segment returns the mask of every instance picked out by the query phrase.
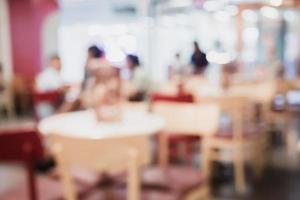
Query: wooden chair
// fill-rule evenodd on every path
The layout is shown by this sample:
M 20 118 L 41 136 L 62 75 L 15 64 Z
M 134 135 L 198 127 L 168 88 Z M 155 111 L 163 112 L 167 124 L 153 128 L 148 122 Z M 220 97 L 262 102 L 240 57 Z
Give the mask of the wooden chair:
M 149 110 L 149 106 L 148 102 L 132 102 L 124 101 L 126 102 L 122 102 L 122 109 L 126 111 L 133 111 L 144 112 L 148 112 Z
M 197 94 L 201 88 L 206 87 L 210 87 L 210 84 L 208 80 L 201 76 L 192 76 L 188 78 L 184 81 L 184 90 L 189 93 L 192 94 L 194 94 L 197 98 Z
M 15 108 L 13 95 L 12 88 L 7 84 L 2 92 L 1 90 L 0 93 L 0 108 L 4 108 L 6 112 L 8 117 L 13 118 L 15 115 Z
M 23 130 L 1 130 L 0 137 L 0 161 L 4 162 L 8 162 L 17 161 L 23 163 L 26 167 L 28 183 L 27 182 L 29 199 L 34 200 L 38 200 L 36 185 L 36 178 L 34 174 L 35 163 L 39 160 L 43 158 L 43 150 L 40 139 L 37 133 L 33 130 L 21 129 Z
M 184 157 L 188 158 L 189 156 L 188 162 L 191 162 L 192 153 L 188 148 L 192 146 L 192 142 L 193 143 L 197 142 L 199 138 L 197 136 L 187 135 L 186 136 L 183 131 L 181 135 L 178 131 L 177 134 L 169 134 L 168 138 L 170 146 L 170 151 L 173 153 L 169 154 L 169 155 L 174 158 L 178 157 L 178 147 L 180 144 L 184 144 L 187 148 L 186 149 L 185 155 Z M 163 114 L 161 113 L 155 109 L 157 103 L 158 104 L 163 102 L 166 103 L 170 102 L 181 103 L 193 103 L 194 101 L 194 97 L 190 94 L 165 95 L 156 93 L 153 93 L 150 97 L 150 111 L 151 109 L 154 113 Z
M 31 101 L 31 94 L 32 80 L 24 77 L 23 75 L 19 74 L 14 74 L 11 81 L 13 94 L 15 102 L 16 111 L 20 111 L 21 114 L 25 114 L 31 111 L 32 106 Z
M 255 102 L 267 103 L 265 102 L 270 103 L 276 92 L 277 83 L 274 81 L 260 81 L 256 82 L 252 82 L 238 83 L 234 84 L 228 89 L 228 93 L 232 95 L 243 97 L 252 98 L 250 99 L 257 101 Z
M 189 103 L 161 102 L 155 104 L 152 111 L 164 117 L 166 121 L 166 125 L 164 129 L 161 134 L 160 143 L 160 149 L 159 162 L 164 166 L 168 165 L 169 148 L 167 148 L 172 141 L 168 138 L 175 138 L 177 137 L 179 141 L 183 140 L 183 142 L 185 138 L 191 138 L 195 141 L 196 138 L 199 143 L 203 135 L 212 134 L 215 130 L 217 126 L 218 112 L 218 108 L 213 104 L 197 104 Z M 191 151 L 187 149 L 187 157 L 190 158 Z
M 170 95 L 177 95 L 178 93 L 178 82 L 179 84 L 178 80 L 173 80 L 169 81 L 160 85 L 159 86 L 154 92 L 156 93 Z
M 217 131 L 217 126 L 219 113 L 219 109 L 216 105 L 208 103 L 204 104 L 182 103 L 168 102 L 160 102 L 155 105 L 153 110 L 157 113 L 161 114 L 166 119 L 166 125 L 160 136 L 159 141 L 159 165 L 166 169 L 170 168 L 171 169 L 175 167 L 168 163 L 169 146 L 170 140 L 168 139 L 170 135 L 183 134 L 183 132 L 185 136 L 195 136 L 198 138 L 198 142 L 201 146 L 201 137 L 204 135 L 210 135 Z M 182 199 L 204 199 L 208 197 L 209 193 L 209 187 L 206 181 L 206 169 L 202 170 L 203 169 L 200 164 L 200 169 L 196 169 L 192 167 L 184 167 L 186 172 L 179 170 L 182 175 L 180 176 L 182 181 L 194 179 L 189 176 L 194 171 L 198 171 L 197 173 L 203 175 L 201 176 L 205 179 L 202 183 L 202 188 L 200 187 L 196 188 L 190 187 L 190 197 L 186 196 L 182 197 Z M 199 154 L 200 161 L 202 156 Z M 194 178 L 198 176 L 194 174 Z
M 204 162 L 204 167 L 209 177 L 211 174 L 211 167 L 212 161 L 232 162 L 234 167 L 234 173 L 235 187 L 238 192 L 241 193 L 245 192 L 246 188 L 245 177 L 245 161 L 252 161 L 256 174 L 260 174 L 264 160 L 264 146 L 266 138 L 264 137 L 263 128 L 256 124 L 252 123 L 253 109 L 249 111 L 247 107 L 250 105 L 248 99 L 243 97 L 222 97 L 216 101 L 219 105 L 222 113 L 226 113 L 231 121 L 225 130 L 221 128 L 216 134 L 204 138 L 203 145 L 203 151 L 205 159 Z M 226 156 L 221 154 L 225 152 L 230 153 L 230 157 Z
M 120 192 L 120 188 L 115 188 L 113 185 L 112 188 L 105 188 L 105 191 L 99 189 L 95 199 L 107 199 L 112 196 L 116 199 L 124 199 L 133 200 L 150 199 L 146 197 L 153 195 L 159 199 L 171 199 L 178 200 L 178 198 L 170 196 L 165 192 L 157 191 L 153 191 L 141 192 L 140 181 L 140 168 L 145 165 L 149 164 L 150 160 L 150 145 L 147 137 L 129 137 L 125 139 L 93 139 L 71 138 L 66 137 L 53 134 L 49 137 L 52 144 L 52 149 L 58 162 L 58 166 L 60 169 L 65 197 L 66 200 L 73 200 L 77 199 L 74 190 L 74 186 L 69 172 L 71 166 L 75 165 L 79 167 L 96 170 L 100 172 L 112 174 L 119 173 L 127 170 L 127 195 L 126 191 Z M 88 195 L 86 198 L 89 199 Z

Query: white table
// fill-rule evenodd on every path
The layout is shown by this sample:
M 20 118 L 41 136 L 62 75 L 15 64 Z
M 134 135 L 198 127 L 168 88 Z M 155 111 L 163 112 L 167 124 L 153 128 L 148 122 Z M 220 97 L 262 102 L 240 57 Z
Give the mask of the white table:
M 160 130 L 164 127 L 165 122 L 163 118 L 157 115 L 145 112 L 139 111 L 130 111 L 126 110 L 123 114 L 123 119 L 119 122 L 97 122 L 95 112 L 91 110 L 83 111 L 54 115 L 44 119 L 39 123 L 38 128 L 40 132 L 44 135 L 53 134 L 57 134 L 65 136 L 95 139 L 118 137 L 149 135 L 153 134 Z
M 41 133 L 46 136 L 53 134 L 61 136 L 82 139 L 89 139 L 93 143 L 97 142 L 101 143 L 95 153 L 100 156 L 101 153 L 105 154 L 105 151 L 101 147 L 104 143 L 108 146 L 116 147 L 116 153 L 118 153 L 118 146 L 123 145 L 128 146 L 137 150 L 138 150 L 142 163 L 145 165 L 149 164 L 151 160 L 151 151 L 150 136 L 158 132 L 164 127 L 165 123 L 164 119 L 157 115 L 141 111 L 130 111 L 125 109 L 122 120 L 119 122 L 97 122 L 95 112 L 91 110 L 68 113 L 55 115 L 44 119 L 39 123 L 38 128 Z

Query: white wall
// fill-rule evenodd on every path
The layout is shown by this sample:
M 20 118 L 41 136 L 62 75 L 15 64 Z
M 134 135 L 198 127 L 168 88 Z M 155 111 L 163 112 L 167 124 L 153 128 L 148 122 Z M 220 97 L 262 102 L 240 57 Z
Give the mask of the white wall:
M 43 66 L 44 68 L 47 64 L 48 60 L 52 55 L 57 54 L 58 54 L 58 38 L 59 18 L 59 12 L 57 11 L 55 12 L 54 12 L 45 19 L 42 30 L 42 38 L 41 36 L 42 42 L 41 41 L 42 47 L 42 56 Z
M 4 72 L 5 76 L 6 79 L 10 79 L 12 74 L 12 68 L 11 49 L 11 43 L 10 32 L 9 21 L 8 4 L 8 0 L 0 0 L 0 61 L 2 64 L 4 68 Z

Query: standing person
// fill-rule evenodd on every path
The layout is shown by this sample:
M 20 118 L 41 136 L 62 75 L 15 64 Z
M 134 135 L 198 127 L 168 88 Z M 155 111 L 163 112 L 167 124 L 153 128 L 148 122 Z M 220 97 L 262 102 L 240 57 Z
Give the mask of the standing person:
M 209 63 L 208 62 L 206 56 L 206 54 L 200 50 L 198 43 L 195 40 L 194 45 L 194 51 L 191 57 L 191 63 L 193 66 L 195 75 L 196 74 L 203 74 L 205 70 Z
M 181 76 L 185 75 L 187 70 L 186 70 L 184 65 L 182 61 L 181 62 L 181 57 L 180 53 L 176 53 L 175 56 L 175 58 L 173 62 L 171 63 L 170 68 L 170 77 L 177 76 Z

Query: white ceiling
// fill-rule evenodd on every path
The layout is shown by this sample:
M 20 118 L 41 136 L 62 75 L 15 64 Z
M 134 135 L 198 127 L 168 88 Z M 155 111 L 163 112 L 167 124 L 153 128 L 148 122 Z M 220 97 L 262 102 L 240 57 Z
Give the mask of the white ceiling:
M 99 22 L 103 23 L 107 22 L 114 21 L 114 19 L 121 20 L 126 20 L 134 18 L 137 16 L 138 5 L 143 1 L 150 1 L 151 5 L 159 5 L 166 9 L 175 10 L 179 7 L 188 7 L 196 3 L 202 3 L 205 1 L 214 1 L 220 4 L 224 5 L 228 4 L 249 3 L 266 2 L 275 1 L 279 0 L 59 0 L 62 13 L 62 22 L 67 23 L 72 23 L 80 21 L 88 21 Z M 282 1 L 288 1 L 284 0 Z
M 62 16 L 62 23 L 73 23 L 79 21 L 96 22 L 94 21 L 103 23 L 107 21 L 112 21 L 116 18 L 120 19 L 121 18 L 129 18 L 135 16 L 135 10 L 138 0 L 60 0 L 60 5 Z

